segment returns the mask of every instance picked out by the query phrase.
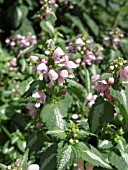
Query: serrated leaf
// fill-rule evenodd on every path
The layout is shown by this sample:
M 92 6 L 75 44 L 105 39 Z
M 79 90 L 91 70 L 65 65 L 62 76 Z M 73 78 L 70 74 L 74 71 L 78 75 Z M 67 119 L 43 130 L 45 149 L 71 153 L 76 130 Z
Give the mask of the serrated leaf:
M 102 140 L 104 141 L 100 140 L 99 139 L 98 148 L 103 149 L 108 149 L 114 146 L 112 144 L 111 141 L 107 140 Z
M 59 108 L 55 105 L 57 104 L 48 104 L 44 106 L 41 112 L 41 117 L 43 122 L 45 122 L 48 129 L 49 130 L 51 130 L 55 128 L 61 129 L 63 130 L 65 125 L 65 121 L 63 120 L 63 116 L 61 114 L 61 110 L 59 110 Z
M 110 93 L 114 98 L 118 99 L 119 102 L 123 105 L 125 109 L 127 114 L 128 114 L 128 84 L 123 84 L 123 85 L 125 89 L 115 89 L 112 87 L 110 87 Z
M 82 159 L 90 163 L 95 166 L 99 166 L 98 167 L 100 166 L 105 168 L 112 169 L 107 160 L 106 161 L 104 157 L 97 149 L 90 145 L 90 147 L 89 147 L 85 144 L 81 142 L 77 145 L 79 145 L 79 152 Z
M 51 134 L 50 135 L 59 139 L 65 139 L 66 135 L 66 133 L 62 130 L 51 130 L 53 131 L 48 131 L 47 134 Z
M 63 149 L 61 149 L 57 156 L 57 170 L 63 170 L 67 167 L 66 166 L 70 160 L 71 158 L 72 149 L 70 145 L 65 145 Z
M 105 80 L 111 77 L 112 77 L 112 73 L 105 73 L 103 74 L 102 74 L 98 80 L 99 82 L 101 80 Z
M 109 159 L 110 163 L 114 166 L 119 170 L 128 170 L 128 165 L 124 159 L 120 156 L 119 156 L 113 152 L 111 152 L 110 156 L 109 154 Z
M 95 103 L 92 107 L 89 114 L 89 118 L 88 119 L 90 128 L 92 133 L 98 133 L 99 131 L 100 130 L 101 130 L 104 124 L 104 123 L 108 123 L 109 122 L 113 119 L 115 110 L 114 109 L 113 105 L 107 101 L 103 101 L 105 100 L 101 97 L 98 97 L 95 102 Z

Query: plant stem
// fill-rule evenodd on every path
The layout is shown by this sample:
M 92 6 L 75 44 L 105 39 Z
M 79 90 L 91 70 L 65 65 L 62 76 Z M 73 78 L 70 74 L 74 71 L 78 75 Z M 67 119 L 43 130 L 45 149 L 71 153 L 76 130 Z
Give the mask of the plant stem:
M 2 125 L 1 126 L 2 129 L 9 138 L 12 139 L 12 137 L 9 131 Z

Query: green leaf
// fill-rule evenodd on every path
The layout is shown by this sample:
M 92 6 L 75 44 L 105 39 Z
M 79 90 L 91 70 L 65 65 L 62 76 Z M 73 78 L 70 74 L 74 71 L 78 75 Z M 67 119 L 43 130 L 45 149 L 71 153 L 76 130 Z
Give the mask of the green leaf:
M 33 93 L 39 89 L 41 87 L 43 87 L 43 82 L 40 80 L 36 80 L 34 81 L 30 84 L 29 89 L 21 96 L 25 98 L 26 98 L 32 95 L 32 93 Z
M 98 167 L 100 166 L 105 168 L 112 169 L 107 160 L 105 160 L 104 155 L 103 157 L 102 153 L 100 153 L 97 149 L 90 145 L 90 148 L 85 144 L 81 142 L 77 145 L 79 145 L 79 153 L 82 159 L 90 163 L 95 166 L 99 166 Z
M 83 16 L 86 21 L 87 24 L 90 28 L 93 33 L 97 36 L 99 33 L 99 28 L 95 21 L 93 20 L 92 19 L 87 13 L 83 13 Z
M 44 59 L 48 59 L 48 57 L 42 54 L 34 53 L 33 56 L 36 56 Z
M 0 166 L 1 170 L 7 170 L 7 166 L 1 163 L 0 162 Z
M 55 31 L 53 25 L 48 21 L 42 20 L 40 23 L 40 25 L 43 31 L 49 34 L 51 37 L 55 35 Z
M 117 100 L 121 103 L 119 104 L 122 104 L 125 109 L 127 114 L 128 114 L 128 84 L 123 84 L 123 86 L 125 89 L 122 88 L 122 89 L 111 87 L 110 88 L 110 93 L 114 98 L 119 99 Z
M 69 87 L 70 87 L 72 92 L 79 97 L 82 97 L 84 100 L 87 93 L 86 89 L 84 88 L 85 87 L 73 80 L 67 79 L 68 84 L 69 82 Z
M 87 69 L 83 71 L 85 71 L 85 82 L 88 93 L 90 92 L 91 83 L 90 82 L 90 78 L 89 71 Z
M 105 140 L 101 141 L 103 140 L 99 140 L 98 147 L 98 148 L 103 149 L 109 149 L 114 146 L 112 144 L 111 141 L 107 140 Z
M 16 33 L 14 34 L 18 34 L 25 35 L 29 32 L 32 32 L 30 33 L 35 34 L 35 32 L 33 28 L 32 22 L 30 22 L 26 17 L 22 22 L 22 24 L 18 30 L 14 32 Z
M 24 20 L 27 16 L 28 12 L 28 8 L 24 5 L 23 5 L 19 6 L 19 7 L 22 12 L 22 20 Z
M 26 150 L 24 155 L 23 156 L 22 160 L 23 166 L 22 165 L 23 170 L 27 169 L 28 165 L 27 163 L 28 159 L 28 156 L 29 150 Z
M 8 17 L 9 17 L 11 21 L 11 25 L 13 29 L 19 27 L 20 23 L 21 24 L 22 19 L 23 15 L 22 17 L 23 14 L 20 8 L 21 7 L 19 7 L 15 5 L 11 6 L 10 5 L 8 12 Z
M 66 133 L 62 130 L 51 130 L 53 131 L 49 131 L 46 133 L 52 136 L 59 139 L 65 139 L 66 135 Z
M 20 151 L 24 152 L 26 148 L 26 141 L 22 140 L 18 140 L 18 142 L 17 142 L 19 150 L 22 150 Z
M 48 130 L 52 130 L 54 128 L 61 129 L 63 130 L 65 125 L 65 121 L 63 119 L 63 115 L 62 117 L 61 110 L 56 106 L 58 105 L 54 104 L 50 103 L 52 104 L 48 104 L 44 106 L 41 112 L 41 117 L 43 122 L 45 122 L 48 129 Z
M 92 107 L 89 114 L 89 118 L 88 119 L 90 128 L 92 133 L 98 133 L 102 128 L 104 124 L 105 123 L 106 123 L 110 122 L 113 118 L 115 110 L 114 109 L 113 105 L 107 101 L 103 101 L 105 100 L 101 97 L 98 97 L 96 100 L 95 104 Z
M 66 144 L 63 148 L 58 150 L 57 159 L 57 170 L 65 170 L 67 166 L 67 165 L 70 161 L 72 153 L 72 147 L 71 146 Z
M 112 73 L 105 73 L 103 74 L 102 74 L 98 80 L 98 81 L 105 80 L 113 76 Z
M 19 58 L 21 56 L 30 52 L 36 48 L 34 47 L 36 46 L 32 45 L 28 47 L 19 53 L 17 57 Z
M 109 160 L 111 164 L 117 168 L 119 170 L 128 170 L 128 165 L 126 161 L 120 156 L 119 156 L 113 152 L 111 152 L 109 156 Z
M 71 14 L 67 13 L 65 14 L 67 18 L 71 20 L 76 27 L 78 27 L 79 30 L 83 33 L 84 33 L 88 34 L 84 26 L 79 17 L 70 15 Z
M 72 96 L 71 95 L 67 93 L 64 97 L 64 99 L 60 100 L 57 104 L 57 108 L 58 106 L 59 110 L 61 110 L 61 112 L 62 116 L 66 117 L 67 116 L 68 108 L 71 107 L 72 101 Z
M 51 170 L 56 170 L 56 160 L 57 146 L 58 145 L 54 144 L 52 145 L 45 150 L 45 151 L 41 156 L 41 162 L 40 160 L 41 165 L 40 170 L 48 170 L 53 169 Z

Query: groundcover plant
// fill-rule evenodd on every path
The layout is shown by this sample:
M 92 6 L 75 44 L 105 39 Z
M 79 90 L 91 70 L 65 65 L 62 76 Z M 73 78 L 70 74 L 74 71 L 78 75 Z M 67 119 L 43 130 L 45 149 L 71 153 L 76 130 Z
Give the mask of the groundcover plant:
M 127 0 L 120 1 L 116 0 L 42 0 L 30 1 L 32 0 L 0 0 L 0 35 L 1 39 L 0 44 L 0 67 L 1 73 L 0 90 L 1 94 L 0 99 L 0 169 L 5 170 L 87 170 L 128 170 L 128 60 L 128 37 L 127 39 L 128 4 Z

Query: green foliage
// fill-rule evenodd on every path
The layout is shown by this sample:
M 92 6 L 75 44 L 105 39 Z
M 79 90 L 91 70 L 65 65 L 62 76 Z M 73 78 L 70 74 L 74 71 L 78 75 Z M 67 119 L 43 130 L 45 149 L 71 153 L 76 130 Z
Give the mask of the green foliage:
M 82 156 L 82 159 L 92 164 L 93 165 L 100 167 L 99 166 L 109 169 L 112 169 L 107 160 L 105 160 L 105 158 L 97 149 L 90 145 L 89 148 L 86 144 L 82 143 L 77 144 L 79 145 L 79 153 L 81 158 Z
M 43 19 L 40 23 L 40 25 L 43 31 L 47 33 L 52 37 L 54 37 L 55 33 L 55 31 L 53 25 L 48 21 L 44 21 Z
M 127 45 L 127 20 L 128 4 L 126 0 L 119 1 L 115 0 L 103 1 L 105 0 L 73 0 L 58 0 L 55 5 L 49 1 L 11 0 L 0 0 L 0 61 L 1 74 L 0 79 L 0 142 L 0 168 L 7 169 L 6 165 L 10 165 L 12 169 L 21 169 L 15 161 L 19 157 L 19 164 L 23 163 L 22 169 L 26 170 L 29 164 L 38 163 L 41 170 L 62 170 L 73 169 L 77 167 L 81 168 L 78 159 L 83 163 L 82 168 L 85 168 L 84 163 L 89 163 L 93 165 L 96 170 L 114 169 L 127 170 L 128 164 L 128 153 L 127 148 L 128 138 L 128 134 L 127 130 L 128 126 L 128 87 L 126 82 L 124 83 L 119 82 L 119 77 L 120 71 L 117 67 L 122 68 L 128 65 L 127 61 L 121 62 L 123 59 L 127 59 L 128 54 Z M 115 81 L 113 85 L 107 79 L 114 76 L 110 73 L 105 73 L 109 67 L 107 65 L 109 60 L 119 57 L 118 64 L 115 62 L 114 69 L 110 70 L 113 74 L 118 70 Z M 32 99 L 32 94 L 39 91 L 45 92 L 46 100 L 44 103 L 39 97 Z M 102 92 L 97 91 L 98 83 L 101 85 L 108 85 L 108 89 Z M 101 74 L 100 78 L 95 83 L 91 82 L 91 76 Z M 42 63 L 47 67 L 42 67 L 35 73 L 32 68 Z M 68 61 L 73 62 L 78 65 L 76 69 L 70 67 Z M 54 51 L 57 47 L 61 47 L 65 54 L 62 56 L 60 48 L 55 55 Z M 36 61 L 32 61 L 30 55 L 39 57 Z M 66 70 L 67 74 L 61 75 L 60 70 Z M 43 80 L 38 79 L 39 74 L 43 74 Z M 109 92 L 115 98 L 108 99 Z M 39 108 L 35 103 L 41 102 Z M 30 108 L 26 107 L 27 102 L 30 104 Z M 49 89 L 50 83 L 54 85 Z M 52 41 L 52 45 L 46 40 Z M 54 71 L 50 76 L 50 70 Z M 59 61 L 54 61 L 56 57 Z M 106 36 L 109 40 L 105 41 Z M 103 97 L 99 97 L 102 93 Z M 74 73 L 74 78 L 72 79 Z
M 79 97 L 84 98 L 87 92 L 85 88 L 84 89 L 84 85 L 83 87 L 80 83 L 77 83 L 76 81 L 68 79 L 67 81 L 69 84 L 69 88 L 71 88 L 72 92 Z
M 126 161 L 124 159 L 113 152 L 111 152 L 109 158 L 110 163 L 115 166 L 118 170 L 127 170 L 128 169 L 128 165 Z
M 58 148 L 57 161 L 57 170 L 65 170 L 68 166 L 68 168 L 73 165 L 74 160 L 75 162 L 76 155 L 75 148 L 74 150 L 73 146 L 65 144 L 62 148 L 62 146 L 60 144 Z
M 65 124 L 65 122 L 61 113 L 61 111 L 58 107 L 57 104 L 51 104 L 53 103 L 49 104 L 48 104 L 44 106 L 41 112 L 41 117 L 43 122 L 45 122 L 48 129 L 48 130 L 52 130 L 54 128 L 62 129 L 63 131 Z
M 46 149 L 46 151 L 41 155 L 41 159 L 40 163 L 41 161 L 41 165 L 40 169 L 42 170 L 46 169 L 47 170 L 51 170 L 51 169 L 55 170 L 56 168 L 56 160 L 57 146 L 58 145 L 54 144 L 52 145 Z
M 43 85 L 42 81 L 38 80 L 34 80 L 36 81 L 33 81 L 30 85 L 29 89 L 23 94 L 23 97 L 27 98 L 28 97 L 32 95 L 32 93 L 33 93 L 40 89 Z
M 111 77 L 112 77 L 112 73 L 105 73 L 103 74 L 102 74 L 98 80 L 105 80 Z
M 96 100 L 95 104 L 92 107 L 89 114 L 89 124 L 91 131 L 91 132 L 96 133 L 98 133 L 103 126 L 105 122 L 106 123 L 110 122 L 113 118 L 115 110 L 114 109 L 113 105 L 107 101 L 103 101 L 105 100 L 101 97 L 98 97 Z
M 118 87 L 115 89 L 111 87 L 110 88 L 110 92 L 113 97 L 119 100 L 120 104 L 123 105 L 124 109 L 125 108 L 127 115 L 128 113 L 128 88 L 127 84 L 123 84 L 124 89 L 119 89 Z

